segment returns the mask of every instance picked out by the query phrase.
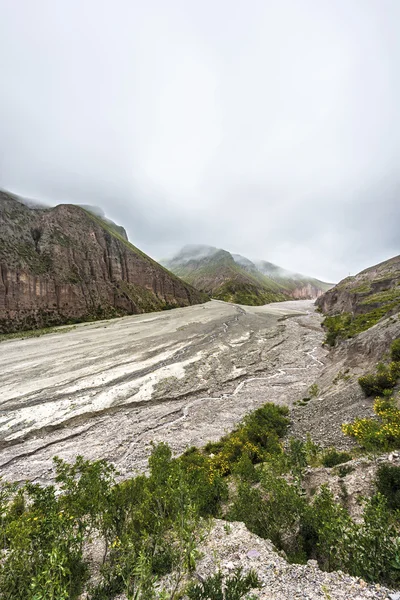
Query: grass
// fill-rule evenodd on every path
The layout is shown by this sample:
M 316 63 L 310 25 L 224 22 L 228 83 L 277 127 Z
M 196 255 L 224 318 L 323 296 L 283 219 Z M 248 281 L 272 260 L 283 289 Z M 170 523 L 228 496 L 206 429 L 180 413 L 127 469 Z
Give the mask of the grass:
M 390 303 L 394 301 L 400 301 L 400 287 L 399 285 L 389 290 L 383 291 L 373 294 L 367 298 L 361 301 L 361 304 L 365 305 L 378 304 L 386 304 Z
M 234 280 L 230 280 L 213 292 L 213 298 L 224 301 L 236 303 L 244 305 L 259 306 L 272 302 L 282 301 L 287 298 L 282 294 L 265 290 L 252 284 L 242 283 Z
M 9 341 L 9 340 L 18 339 L 34 338 L 49 334 L 58 333 L 67 333 L 72 330 L 76 328 L 76 326 L 71 326 L 51 327 L 39 329 L 23 331 L 11 333 L 4 334 L 0 334 L 0 342 Z
M 327 332 L 326 336 L 325 343 L 331 346 L 335 345 L 337 340 L 351 338 L 360 333 L 372 327 L 392 310 L 400 306 L 400 302 L 392 302 L 381 307 L 377 308 L 365 313 L 354 316 L 350 313 L 346 312 L 335 316 L 327 316 L 322 323 Z

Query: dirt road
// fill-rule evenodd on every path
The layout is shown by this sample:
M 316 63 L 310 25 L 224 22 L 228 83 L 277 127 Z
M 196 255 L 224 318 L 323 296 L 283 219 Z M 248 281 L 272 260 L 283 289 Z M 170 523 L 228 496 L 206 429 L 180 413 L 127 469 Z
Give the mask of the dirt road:
M 249 411 L 267 401 L 290 404 L 302 396 L 321 370 L 325 353 L 321 347 L 322 333 L 320 321 L 311 301 L 297 301 L 272 304 L 261 307 L 247 307 L 212 301 L 203 305 L 82 325 L 64 334 L 57 333 L 31 339 L 6 341 L 0 344 L 0 473 L 8 479 L 46 481 L 52 476 L 51 458 L 56 454 L 71 461 L 79 453 L 88 458 L 107 458 L 115 463 L 123 476 L 145 466 L 150 441 L 165 440 L 177 451 L 220 437 Z

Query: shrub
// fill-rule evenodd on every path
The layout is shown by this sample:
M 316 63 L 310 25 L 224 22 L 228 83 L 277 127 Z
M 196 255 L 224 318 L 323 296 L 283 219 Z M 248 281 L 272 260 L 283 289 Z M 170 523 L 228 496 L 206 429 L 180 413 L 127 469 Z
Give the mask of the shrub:
M 319 393 L 319 388 L 317 384 L 315 383 L 311 385 L 309 389 L 309 393 L 310 397 L 317 397 Z M 304 398 L 303 401 L 305 400 Z
M 239 600 L 245 596 L 251 589 L 260 587 L 261 583 L 258 579 L 257 574 L 252 570 L 243 575 L 241 568 L 237 568 L 232 574 L 224 580 L 222 573 L 220 571 L 213 575 L 208 577 L 199 583 L 194 583 L 190 584 L 187 590 L 187 595 L 190 600 Z
M 339 478 L 343 478 L 355 470 L 354 467 L 347 465 L 339 465 L 337 469 L 337 474 Z
M 350 461 L 352 457 L 349 453 L 337 451 L 335 448 L 329 448 L 323 453 L 322 458 L 322 463 L 324 467 L 330 468 L 343 463 Z
M 343 424 L 342 429 L 344 434 L 354 438 L 364 450 L 375 451 L 379 450 L 383 451 L 398 448 L 400 447 L 400 410 L 396 408 L 393 399 L 387 399 L 377 398 L 374 403 L 374 411 L 379 419 L 371 419 L 367 418 L 361 419 L 356 419 L 353 423 Z
M 399 338 L 392 343 L 391 348 L 391 360 L 396 362 L 400 362 L 400 338 Z
M 376 485 L 378 491 L 386 498 L 388 506 L 391 510 L 400 510 L 400 466 L 385 464 L 379 467 L 377 472 Z
M 400 374 L 400 363 L 392 362 L 388 366 L 381 363 L 378 365 L 376 374 L 368 374 L 359 378 L 358 381 L 366 396 L 381 395 L 387 390 L 393 390 L 396 384 Z
M 260 462 L 268 457 L 282 453 L 280 439 L 286 433 L 289 423 L 287 406 L 278 406 L 272 403 L 268 403 L 248 414 L 233 432 L 225 436 L 218 442 L 210 442 L 205 446 L 205 451 L 216 455 L 210 459 L 213 472 L 218 472 L 222 475 L 227 475 L 236 469 L 235 465 L 246 455 L 253 464 Z
M 283 549 L 288 555 L 290 559 L 298 559 L 302 552 L 301 544 L 296 536 L 297 526 L 307 506 L 306 501 L 297 486 L 292 485 L 284 479 L 267 470 L 262 475 L 260 488 L 255 488 L 247 483 L 241 483 L 228 514 L 228 519 L 243 521 L 248 529 L 261 537 L 271 540 L 279 549 Z

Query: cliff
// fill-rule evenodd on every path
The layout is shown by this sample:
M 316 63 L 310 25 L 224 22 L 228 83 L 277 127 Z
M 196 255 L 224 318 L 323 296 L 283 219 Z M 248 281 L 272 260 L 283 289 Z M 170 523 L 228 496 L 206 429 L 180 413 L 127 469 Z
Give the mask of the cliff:
M 334 346 L 338 340 L 352 337 L 372 327 L 385 317 L 393 316 L 400 311 L 400 255 L 365 270 L 354 276 L 345 279 L 317 299 L 315 304 L 326 317 L 323 323 L 327 331 L 326 343 Z
M 200 303 L 207 300 L 206 296 L 181 280 L 129 243 L 113 224 L 76 205 L 60 205 L 53 208 L 30 208 L 8 193 L 0 192 L 0 333 L 100 318 L 145 312 Z
M 389 309 L 398 307 L 400 300 L 400 256 L 395 257 L 364 270 L 352 277 L 347 277 L 317 299 L 316 304 L 324 313 L 329 315 L 347 312 L 357 315 L 366 313 L 374 309 L 385 307 Z

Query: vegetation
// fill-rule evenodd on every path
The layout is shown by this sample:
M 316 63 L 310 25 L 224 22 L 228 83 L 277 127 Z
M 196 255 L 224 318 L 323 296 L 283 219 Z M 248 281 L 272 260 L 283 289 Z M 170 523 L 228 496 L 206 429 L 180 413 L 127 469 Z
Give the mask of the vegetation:
M 393 449 L 400 448 L 400 410 L 396 408 L 394 399 L 381 398 L 377 398 L 374 403 L 374 411 L 378 419 L 367 418 L 361 419 L 357 419 L 352 423 L 343 424 L 342 429 L 344 433 L 357 441 L 362 448 L 368 451 L 385 451 Z
M 329 448 L 323 453 L 322 460 L 322 465 L 325 467 L 331 468 L 336 466 L 347 462 L 351 460 L 352 458 L 351 454 L 344 452 L 340 452 L 333 448 Z
M 262 537 L 270 538 L 276 546 L 284 550 L 291 561 L 298 562 L 305 562 L 310 558 L 317 559 L 320 567 L 328 571 L 340 569 L 369 581 L 380 581 L 395 586 L 400 580 L 400 560 L 398 536 L 398 518 L 389 508 L 385 497 L 378 493 L 364 504 L 363 519 L 362 523 L 355 523 L 341 504 L 335 501 L 333 495 L 325 485 L 309 502 L 297 486 L 289 483 L 286 479 L 267 471 L 262 476 L 260 487 L 255 488 L 246 483 L 240 484 L 229 516 L 234 519 L 243 520 L 249 529 Z
M 306 467 L 321 464 L 334 467 L 350 459 L 350 455 L 331 449 L 324 451 L 308 437 L 306 442 L 290 439 L 285 450 L 282 441 L 289 424 L 287 407 L 266 404 L 244 418 L 234 431 L 217 442 L 210 442 L 204 449 L 190 448 L 180 458 L 173 458 L 170 448 L 164 444 L 154 445 L 149 461 L 149 473 L 116 484 L 115 469 L 105 461 L 87 461 L 80 457 L 71 465 L 58 458 L 54 459 L 57 487 L 29 483 L 20 488 L 4 482 L 0 486 L 0 540 L 0 596 L 6 600 L 75 600 L 85 591 L 91 600 L 110 600 L 122 593 L 134 600 L 176 599 L 184 593 L 192 600 L 205 599 L 238 600 L 259 584 L 254 573 L 235 572 L 224 581 L 220 572 L 212 575 L 202 582 L 185 583 L 196 566 L 198 547 L 208 517 L 220 517 L 243 521 L 251 531 L 269 539 L 293 561 L 304 562 L 314 557 L 325 570 L 341 569 L 370 581 L 382 582 L 394 586 L 400 584 L 400 554 L 397 512 L 398 472 L 383 473 L 378 478 L 378 493 L 364 504 L 363 521 L 354 524 L 346 510 L 324 486 L 309 500 L 304 493 L 302 482 Z M 100 541 L 104 551 L 101 571 L 93 583 L 89 578 L 90 568 L 85 543 L 94 539 Z M 160 578 L 170 573 L 168 591 L 161 589 Z M 234 485 L 228 486 L 228 476 L 234 479 Z
M 39 337 L 43 335 L 55 333 L 66 333 L 74 329 L 74 326 L 65 326 L 63 327 L 51 327 L 40 329 L 24 331 L 4 334 L 0 334 L 0 342 L 9 340 L 14 339 L 23 339 L 33 337 Z
M 390 354 L 392 361 L 387 365 L 383 363 L 379 363 L 376 370 L 376 373 L 370 373 L 359 378 L 358 381 L 366 396 L 370 396 L 374 395 L 381 396 L 385 396 L 390 395 L 395 386 L 400 376 L 400 361 L 398 360 L 400 352 L 400 340 L 395 340 L 391 345 L 390 350 Z
M 379 492 L 386 497 L 388 507 L 393 510 L 400 510 L 400 467 L 387 464 L 383 464 L 378 468 L 376 485 Z
M 395 362 L 400 362 L 400 339 L 396 339 L 393 343 L 392 342 L 390 354 L 391 356 L 391 360 Z
M 213 298 L 221 300 L 246 305 L 260 306 L 271 302 L 275 302 L 288 299 L 284 294 L 273 291 L 269 291 L 259 285 L 254 285 L 250 283 L 244 283 L 233 280 L 229 280 L 213 292 Z
M 395 386 L 400 375 L 400 362 L 392 362 L 388 365 L 381 363 L 378 364 L 376 373 L 366 375 L 359 378 L 358 381 L 366 396 L 379 395 L 383 395 L 387 391 L 391 391 Z
M 378 321 L 388 314 L 399 303 L 395 302 L 379 307 L 365 313 L 354 316 L 350 313 L 346 312 L 338 315 L 331 316 L 327 316 L 321 324 L 327 331 L 325 341 L 329 346 L 335 346 L 338 339 L 342 339 L 351 338 L 375 325 Z
M 239 600 L 247 594 L 251 589 L 260 587 L 260 583 L 256 574 L 254 571 L 250 571 L 245 575 L 242 574 L 242 570 L 238 567 L 233 574 L 224 580 L 222 573 L 219 572 L 209 577 L 203 581 L 197 584 L 192 583 L 187 590 L 187 595 L 190 600 Z

